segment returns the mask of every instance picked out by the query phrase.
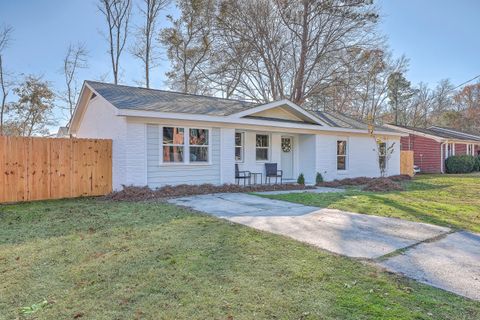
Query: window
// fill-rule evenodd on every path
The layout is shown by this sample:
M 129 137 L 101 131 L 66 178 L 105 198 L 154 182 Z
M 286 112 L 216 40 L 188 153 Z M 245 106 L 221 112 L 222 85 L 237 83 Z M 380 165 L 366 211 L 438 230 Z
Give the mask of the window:
M 244 133 L 240 132 L 236 132 L 235 135 L 235 160 L 239 162 L 243 161 L 244 151 Z
M 347 141 L 343 140 L 338 140 L 337 143 L 337 170 L 346 170 L 347 154 Z
M 445 154 L 445 158 L 447 158 L 451 156 L 455 155 L 455 151 L 454 144 L 452 143 L 448 143 L 446 146 Z
M 208 129 L 190 129 L 189 135 L 190 155 L 190 162 L 208 162 L 208 150 L 209 146 L 208 135 Z
M 178 163 L 184 161 L 184 128 L 167 127 L 163 127 L 163 162 L 170 163 Z
M 385 142 L 380 142 L 379 144 L 378 142 L 379 154 L 379 165 L 381 170 L 385 170 L 387 163 L 387 158 L 386 160 L 387 152 L 387 147 Z
M 268 161 L 269 159 L 269 136 L 264 134 L 257 134 L 256 137 L 256 160 L 259 161 Z
M 187 162 L 192 163 L 198 163 L 196 162 L 204 163 L 209 161 L 209 130 L 207 129 L 168 127 L 162 127 L 162 163 L 183 163 Z
M 474 145 L 472 144 L 468 144 L 467 147 L 467 155 L 471 155 L 474 156 Z

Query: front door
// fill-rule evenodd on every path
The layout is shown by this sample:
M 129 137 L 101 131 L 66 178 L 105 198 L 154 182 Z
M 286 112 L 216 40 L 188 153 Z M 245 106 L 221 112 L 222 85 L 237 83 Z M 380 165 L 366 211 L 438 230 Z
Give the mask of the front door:
M 281 139 L 281 168 L 283 171 L 283 178 L 286 179 L 293 179 L 293 143 L 293 137 L 287 136 L 282 136 Z

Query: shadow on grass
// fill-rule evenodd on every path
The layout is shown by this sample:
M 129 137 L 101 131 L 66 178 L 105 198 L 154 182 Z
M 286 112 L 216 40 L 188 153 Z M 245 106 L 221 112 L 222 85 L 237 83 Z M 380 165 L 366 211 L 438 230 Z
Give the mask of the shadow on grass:
M 381 197 L 377 195 L 373 194 L 369 194 L 368 197 L 378 203 L 382 205 L 390 207 L 395 209 L 406 215 L 409 215 L 413 217 L 417 220 L 427 223 L 443 226 L 452 227 L 458 229 L 463 227 L 459 225 L 436 217 L 430 214 L 422 212 L 407 205 L 402 202 L 397 201 L 390 198 Z
M 406 184 L 406 191 L 417 191 L 426 190 L 424 191 L 432 190 L 436 190 L 448 188 L 454 186 L 451 184 L 436 184 L 425 182 L 421 182 L 417 180 L 418 181 L 413 181 Z

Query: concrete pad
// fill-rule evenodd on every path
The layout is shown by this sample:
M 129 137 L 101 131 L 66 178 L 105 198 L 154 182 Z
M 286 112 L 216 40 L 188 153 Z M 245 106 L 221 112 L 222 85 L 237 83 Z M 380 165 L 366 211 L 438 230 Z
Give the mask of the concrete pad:
M 361 258 L 376 258 L 425 240 L 446 233 L 450 229 L 421 223 L 410 222 L 398 219 L 388 218 L 345 212 L 329 209 L 321 209 L 283 201 L 269 199 L 246 194 L 232 193 L 228 194 L 201 195 L 168 200 L 172 203 L 185 206 L 258 229 L 290 237 L 342 255 Z
M 336 188 L 322 187 L 316 187 L 315 189 L 295 190 L 283 190 L 273 191 L 255 192 L 255 194 L 266 195 L 277 195 L 281 194 L 298 193 L 320 193 L 341 192 L 345 192 L 345 189 Z
M 408 250 L 404 254 L 392 257 L 380 264 L 393 272 L 400 273 L 424 283 L 476 300 L 480 300 L 480 235 L 463 231 L 447 235 L 446 237 L 437 241 L 423 243 Z
M 263 198 L 247 194 L 239 193 L 219 193 L 221 194 L 203 195 L 178 198 L 169 200 L 170 203 L 190 207 L 196 210 L 208 213 L 221 218 L 229 218 L 235 216 L 292 216 L 303 215 L 318 210 L 318 208 L 282 201 Z
M 312 213 L 300 216 L 231 216 L 228 220 L 246 225 L 257 229 L 288 236 L 294 239 L 314 245 L 332 252 L 351 257 L 373 259 L 390 253 L 394 251 L 440 235 L 449 231 L 449 229 L 421 223 L 410 222 L 397 219 L 371 216 L 328 209 L 320 209 Z

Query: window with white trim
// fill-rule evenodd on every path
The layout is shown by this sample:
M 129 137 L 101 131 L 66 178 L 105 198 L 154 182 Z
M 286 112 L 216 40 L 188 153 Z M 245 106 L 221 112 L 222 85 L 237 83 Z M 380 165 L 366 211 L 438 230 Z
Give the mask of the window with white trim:
M 189 128 L 189 146 L 190 162 L 207 162 L 209 161 L 208 157 L 209 153 L 209 134 L 208 129 L 199 129 Z
M 265 134 L 256 134 L 256 160 L 259 161 L 268 161 L 269 159 L 269 155 L 270 151 L 269 148 L 270 143 L 269 139 L 269 135 Z
M 242 162 L 244 157 L 244 133 L 242 132 L 236 132 L 235 135 L 235 160 L 238 162 Z
M 455 148 L 454 143 L 447 143 L 446 146 L 445 154 L 445 158 L 447 158 L 451 156 L 455 155 Z
M 467 155 L 471 155 L 474 156 L 474 145 L 472 144 L 468 144 L 467 147 Z
M 164 163 L 180 163 L 184 162 L 184 147 L 185 141 L 184 136 L 185 128 L 169 127 L 163 127 L 162 130 L 163 134 L 162 149 L 163 159 L 162 157 Z
M 337 143 L 337 170 L 346 170 L 347 168 L 347 141 L 345 140 L 338 140 Z

